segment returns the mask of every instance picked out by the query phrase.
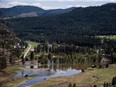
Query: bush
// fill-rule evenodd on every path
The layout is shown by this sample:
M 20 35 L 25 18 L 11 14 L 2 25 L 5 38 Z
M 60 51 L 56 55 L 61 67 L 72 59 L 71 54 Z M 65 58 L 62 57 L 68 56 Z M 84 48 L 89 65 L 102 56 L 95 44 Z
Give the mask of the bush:
M 26 77 L 28 77 L 28 75 L 23 76 Z
M 73 87 L 76 87 L 76 83 L 75 84 L 74 82 Z
M 68 87 L 72 87 L 72 85 L 73 84 L 69 83 Z
M 105 68 L 108 68 L 109 66 L 110 65 L 106 64 Z
M 99 68 L 102 68 L 101 64 L 100 66 L 99 64 Z
M 85 70 L 81 69 L 82 72 L 85 72 L 83 71 Z
M 110 87 L 110 84 L 109 83 L 105 83 L 104 81 L 103 87 Z
M 95 84 L 93 87 L 97 87 Z
M 30 68 L 34 68 L 34 66 L 30 66 Z
M 25 61 L 29 61 L 30 60 L 26 57 Z
M 113 77 L 112 81 L 112 85 L 116 85 L 116 76 L 114 77 Z

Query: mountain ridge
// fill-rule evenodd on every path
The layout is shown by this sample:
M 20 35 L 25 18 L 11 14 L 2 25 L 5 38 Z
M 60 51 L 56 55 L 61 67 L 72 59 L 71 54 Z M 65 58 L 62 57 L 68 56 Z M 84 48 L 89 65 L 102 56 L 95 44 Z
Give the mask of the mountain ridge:
M 28 15 L 28 14 L 35 13 L 36 13 L 36 16 L 41 16 L 56 15 L 66 13 L 67 13 L 73 10 L 74 9 L 76 8 L 74 7 L 73 7 L 65 9 L 57 9 L 45 10 L 39 7 L 26 5 L 27 6 L 23 6 L 19 5 L 20 6 L 16 6 L 9 8 L 0 8 L 0 18 L 9 18 L 7 17 L 11 18 L 22 17 L 31 17 L 29 16 Z M 20 16 L 23 14 L 25 14 L 25 16 Z M 32 17 L 35 17 L 35 15 L 31 16 Z
M 91 36 L 104 35 L 112 35 L 116 34 L 116 8 L 115 6 L 111 6 L 107 5 L 108 6 L 97 6 L 82 8 L 81 7 L 73 10 L 73 11 L 67 13 L 51 16 L 53 15 L 41 17 L 19 18 L 6 20 L 9 22 L 8 26 L 16 32 L 19 37 L 28 40 L 43 40 L 56 41 L 60 41 L 65 42 L 66 37 L 67 39 L 66 41 L 72 42 L 70 41 L 77 42 L 74 40 L 78 39 L 78 36 L 83 36 L 83 35 L 87 36 L 87 35 Z M 19 26 L 20 25 L 22 26 Z

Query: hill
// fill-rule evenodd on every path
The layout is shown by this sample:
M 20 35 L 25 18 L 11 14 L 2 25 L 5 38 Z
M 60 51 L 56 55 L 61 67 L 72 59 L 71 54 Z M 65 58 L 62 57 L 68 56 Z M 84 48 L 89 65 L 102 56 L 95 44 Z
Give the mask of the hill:
M 17 58 L 20 53 L 18 52 L 20 52 L 19 49 L 13 47 L 19 42 L 19 40 L 13 32 L 9 31 L 5 25 L 5 22 L 0 20 L 0 70 L 6 68 L 7 66 L 7 64 L 12 64 L 10 65 L 14 64 L 15 59 Z
M 11 8 L 0 8 L 0 18 L 10 18 L 25 17 L 31 17 L 42 16 L 55 15 L 69 12 L 73 10 L 74 9 L 76 9 L 74 7 L 66 9 L 59 9 L 49 10 L 45 10 L 41 8 L 33 6 L 15 6 Z
M 105 35 L 112 35 L 116 34 L 116 4 L 110 5 L 112 4 L 99 6 L 94 7 L 80 8 L 75 9 L 72 11 L 68 13 L 61 14 L 52 16 L 39 17 L 23 18 L 19 18 L 7 20 L 9 23 L 6 25 L 8 26 L 14 30 L 20 38 L 24 39 L 40 41 L 44 40 L 62 42 L 67 42 L 67 41 L 71 43 L 78 42 L 79 36 L 88 36 Z

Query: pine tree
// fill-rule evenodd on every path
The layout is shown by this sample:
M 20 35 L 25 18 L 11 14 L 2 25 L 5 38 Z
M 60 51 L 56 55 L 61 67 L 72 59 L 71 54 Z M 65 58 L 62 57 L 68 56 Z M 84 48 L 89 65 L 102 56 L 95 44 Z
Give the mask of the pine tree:
M 24 55 L 23 54 L 21 60 L 22 58 L 22 63 L 24 66 L 25 62 Z
M 76 83 L 75 84 L 74 82 L 73 87 L 76 87 Z
M 116 85 L 116 77 L 113 77 L 112 81 L 112 85 Z
M 34 53 L 35 52 L 31 51 L 30 58 L 31 62 L 34 58 Z
M 68 87 L 72 87 L 72 85 L 73 84 L 69 83 Z

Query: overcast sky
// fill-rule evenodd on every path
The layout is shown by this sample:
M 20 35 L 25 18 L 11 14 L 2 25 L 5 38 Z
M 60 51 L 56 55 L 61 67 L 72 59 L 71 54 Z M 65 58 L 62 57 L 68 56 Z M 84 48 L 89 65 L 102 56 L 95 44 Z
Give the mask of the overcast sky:
M 116 0 L 0 0 L 0 8 L 6 8 L 18 5 L 29 5 L 36 6 L 40 7 L 44 9 L 50 9 L 65 8 L 74 7 L 78 7 L 82 6 L 83 7 L 92 6 L 96 6 L 101 5 L 107 3 L 115 2 L 116 4 Z

